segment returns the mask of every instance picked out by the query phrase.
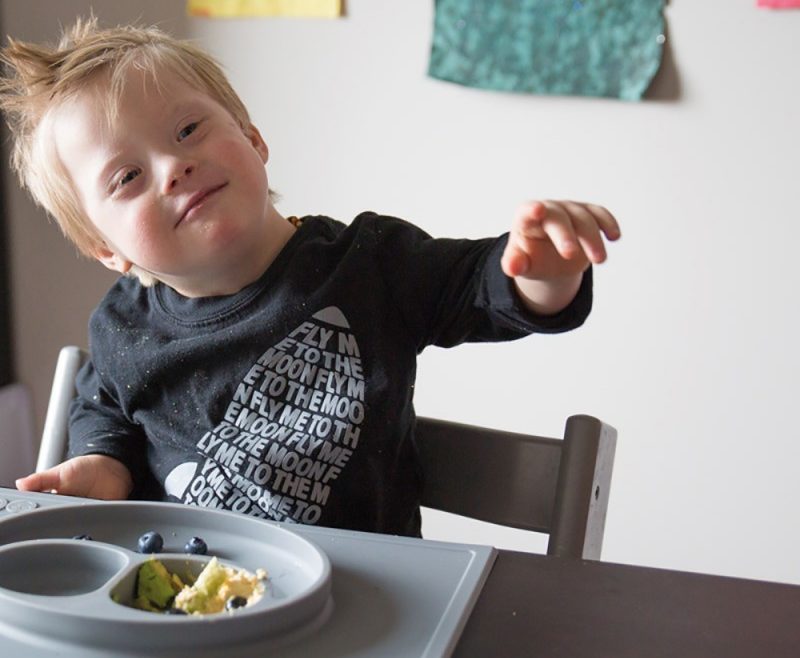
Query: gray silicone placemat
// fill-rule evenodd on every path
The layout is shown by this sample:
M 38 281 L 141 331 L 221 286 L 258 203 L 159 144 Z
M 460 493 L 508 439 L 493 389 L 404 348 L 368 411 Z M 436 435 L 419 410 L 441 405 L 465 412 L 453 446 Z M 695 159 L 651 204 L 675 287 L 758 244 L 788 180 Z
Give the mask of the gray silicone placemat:
M 266 523 L 285 528 L 311 541 L 326 554 L 332 564 L 332 605 L 310 627 L 289 635 L 260 642 L 240 642 L 233 636 L 224 650 L 225 656 L 240 657 L 272 655 L 284 658 L 406 657 L 445 658 L 451 654 L 493 562 L 496 551 L 490 547 L 437 542 L 311 527 Z M 0 620 L 0 653 L 27 658 L 53 655 L 56 650 L 60 655 L 93 658 L 109 655 L 108 649 L 91 648 L 91 637 L 80 644 L 55 643 L 44 638 L 35 639 L 18 633 Z M 79 522 L 81 502 L 72 499 L 41 494 L 24 495 L 12 490 L 0 489 L 0 496 L 7 504 L 18 501 L 35 502 L 45 508 L 68 505 L 64 512 Z M 220 655 L 217 647 L 206 651 L 193 651 L 192 655 L 201 658 Z M 0 544 L 4 543 L 4 519 L 14 516 L 2 510 L 0 514 Z M 120 536 L 130 541 L 122 511 L 120 517 Z M 179 652 L 149 652 L 145 655 L 161 656 L 186 655 Z M 144 655 L 135 651 L 118 651 L 115 656 Z

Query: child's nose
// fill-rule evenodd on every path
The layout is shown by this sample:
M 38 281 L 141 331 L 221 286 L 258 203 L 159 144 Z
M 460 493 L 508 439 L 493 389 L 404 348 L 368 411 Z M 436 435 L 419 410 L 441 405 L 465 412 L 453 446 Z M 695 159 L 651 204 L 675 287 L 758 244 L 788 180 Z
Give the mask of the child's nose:
M 170 191 L 176 188 L 182 180 L 191 175 L 195 169 L 194 165 L 189 164 L 189 165 L 184 164 L 176 167 L 172 174 L 169 177 L 168 187 Z

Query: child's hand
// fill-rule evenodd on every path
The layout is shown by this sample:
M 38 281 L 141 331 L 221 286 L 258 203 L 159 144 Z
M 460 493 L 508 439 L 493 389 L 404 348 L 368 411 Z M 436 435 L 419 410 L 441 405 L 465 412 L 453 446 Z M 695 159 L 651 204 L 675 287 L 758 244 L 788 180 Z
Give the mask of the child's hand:
M 24 491 L 44 491 L 67 495 L 107 500 L 125 499 L 130 494 L 133 484 L 130 472 L 120 461 L 104 455 L 87 455 L 73 458 L 42 472 L 29 475 L 16 481 L 17 489 Z
M 601 263 L 607 258 L 603 236 L 612 242 L 622 235 L 616 220 L 611 213 L 601 206 L 570 201 L 536 201 L 521 206 L 516 215 L 500 265 L 507 276 L 513 277 L 521 300 L 532 311 L 542 314 L 556 313 L 568 305 L 579 289 L 582 273 L 593 263 Z
M 501 263 L 503 270 L 507 276 L 539 280 L 555 279 L 581 273 L 592 263 L 601 263 L 607 258 L 603 236 L 612 241 L 618 239 L 621 234 L 616 220 L 610 212 L 601 206 L 570 201 L 534 201 L 520 207 L 515 218 Z

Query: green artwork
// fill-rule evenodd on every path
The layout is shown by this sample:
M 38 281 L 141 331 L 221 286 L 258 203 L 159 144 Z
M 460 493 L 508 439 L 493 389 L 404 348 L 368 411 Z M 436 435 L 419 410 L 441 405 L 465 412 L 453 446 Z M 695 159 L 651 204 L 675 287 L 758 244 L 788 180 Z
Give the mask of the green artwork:
M 660 65 L 664 37 L 663 0 L 436 0 L 434 32 L 428 73 L 432 77 L 465 85 L 493 90 L 541 94 L 598 96 L 640 101 Z

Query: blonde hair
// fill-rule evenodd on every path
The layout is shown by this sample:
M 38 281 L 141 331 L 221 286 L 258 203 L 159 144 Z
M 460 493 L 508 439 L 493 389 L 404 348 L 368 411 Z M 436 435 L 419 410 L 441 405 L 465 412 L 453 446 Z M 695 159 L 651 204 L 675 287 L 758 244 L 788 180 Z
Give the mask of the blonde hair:
M 95 16 L 78 20 L 74 26 L 64 31 L 57 47 L 28 43 L 9 38 L 7 46 L 0 53 L 0 58 L 6 69 L 0 80 L 0 108 L 5 114 L 12 138 L 11 166 L 35 201 L 54 218 L 65 235 L 85 255 L 93 257 L 105 242 L 84 211 L 69 177 L 53 150 L 51 141 L 39 138 L 52 115 L 51 111 L 93 84 L 101 74 L 107 76 L 107 102 L 111 118 L 116 112 L 128 72 L 133 68 L 147 73 L 157 85 L 158 72 L 167 70 L 177 75 L 194 88 L 201 90 L 227 109 L 243 130 L 250 126 L 249 114 L 219 65 L 213 58 L 189 42 L 176 39 L 155 27 L 121 26 L 101 30 Z M 152 275 L 134 266 L 131 270 L 146 286 L 155 282 Z

